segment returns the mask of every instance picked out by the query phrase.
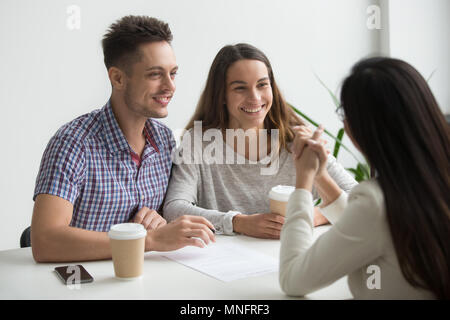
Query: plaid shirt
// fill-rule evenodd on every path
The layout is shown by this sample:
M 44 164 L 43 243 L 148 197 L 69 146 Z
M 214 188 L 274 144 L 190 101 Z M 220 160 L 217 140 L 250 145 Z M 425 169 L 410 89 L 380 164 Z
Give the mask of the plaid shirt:
M 144 131 L 146 138 L 146 143 L 139 165 L 133 160 L 132 150 L 118 125 L 109 102 L 103 108 L 79 117 L 60 128 L 51 139 L 44 152 L 36 182 L 33 201 L 39 193 L 54 195 L 70 201 L 74 207 L 70 226 L 91 230 L 107 232 L 112 225 L 129 221 L 138 210 L 145 206 L 155 210 L 159 210 L 165 195 L 171 170 L 171 153 L 175 143 L 171 130 L 162 124 L 152 119 L 147 120 Z

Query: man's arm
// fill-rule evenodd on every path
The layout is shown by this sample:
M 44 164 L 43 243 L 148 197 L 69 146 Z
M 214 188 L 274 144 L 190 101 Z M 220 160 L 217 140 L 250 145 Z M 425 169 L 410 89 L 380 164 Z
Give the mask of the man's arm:
M 45 194 L 39 194 L 35 200 L 31 231 L 33 257 L 38 262 L 58 262 L 81 261 L 110 259 L 111 255 L 108 232 L 91 231 L 69 226 L 73 211 L 73 206 L 69 201 L 56 196 Z M 188 245 L 202 247 L 212 241 L 215 242 L 215 237 L 212 231 L 214 227 L 209 221 L 202 217 L 192 216 L 182 216 L 170 223 L 154 230 L 148 230 L 145 245 L 145 251 L 168 251 L 178 249 Z
M 68 201 L 62 198 L 56 196 L 45 194 L 39 194 L 36 198 L 33 213 L 31 230 L 32 250 L 34 259 L 38 262 L 60 262 L 98 260 L 111 258 L 111 254 L 108 235 L 104 232 L 91 231 L 69 226 L 72 217 L 73 209 L 73 205 Z

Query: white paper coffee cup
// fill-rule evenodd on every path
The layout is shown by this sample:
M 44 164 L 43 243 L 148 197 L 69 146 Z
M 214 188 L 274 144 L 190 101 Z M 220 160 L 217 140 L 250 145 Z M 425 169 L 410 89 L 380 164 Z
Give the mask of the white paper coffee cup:
M 295 186 L 278 185 L 274 187 L 273 187 L 269 193 L 270 211 L 272 213 L 281 214 L 279 215 L 285 216 L 286 211 L 287 203 L 291 194 L 295 189 Z
M 143 273 L 143 267 L 145 247 L 145 240 L 147 232 L 142 224 L 132 223 L 124 223 L 113 225 L 108 233 L 112 255 L 113 264 L 116 278 L 127 280 L 133 280 L 141 277 Z

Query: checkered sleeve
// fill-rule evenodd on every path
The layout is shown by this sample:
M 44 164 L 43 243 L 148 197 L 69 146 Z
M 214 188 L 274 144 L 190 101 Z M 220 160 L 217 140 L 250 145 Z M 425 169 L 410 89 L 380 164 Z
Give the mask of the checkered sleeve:
M 170 130 L 169 135 L 170 146 L 169 148 L 171 153 L 174 152 L 175 152 L 176 146 L 176 142 L 173 134 Z
M 82 143 L 71 137 L 63 136 L 54 136 L 49 142 L 44 152 L 41 162 L 39 171 L 36 182 L 33 199 L 34 201 L 38 194 L 48 194 L 57 196 L 67 200 L 74 204 L 84 180 L 85 170 L 85 153 Z

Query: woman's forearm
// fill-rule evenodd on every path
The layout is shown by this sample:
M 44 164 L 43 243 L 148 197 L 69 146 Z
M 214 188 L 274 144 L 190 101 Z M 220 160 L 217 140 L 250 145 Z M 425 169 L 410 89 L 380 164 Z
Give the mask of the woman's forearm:
M 328 171 L 319 177 L 316 177 L 315 181 L 315 186 L 318 192 L 320 197 L 322 198 L 322 202 L 321 207 L 324 207 L 333 202 L 339 197 L 342 192 L 341 188 L 338 185 L 328 173 Z
M 216 210 L 202 208 L 194 205 L 190 202 L 186 200 L 176 199 L 178 200 L 172 200 L 168 202 L 164 205 L 163 215 L 167 220 L 169 222 L 183 215 L 195 215 L 204 217 L 212 223 L 218 233 L 233 234 L 233 228 L 232 219 L 236 212 L 231 211 L 223 212 Z

